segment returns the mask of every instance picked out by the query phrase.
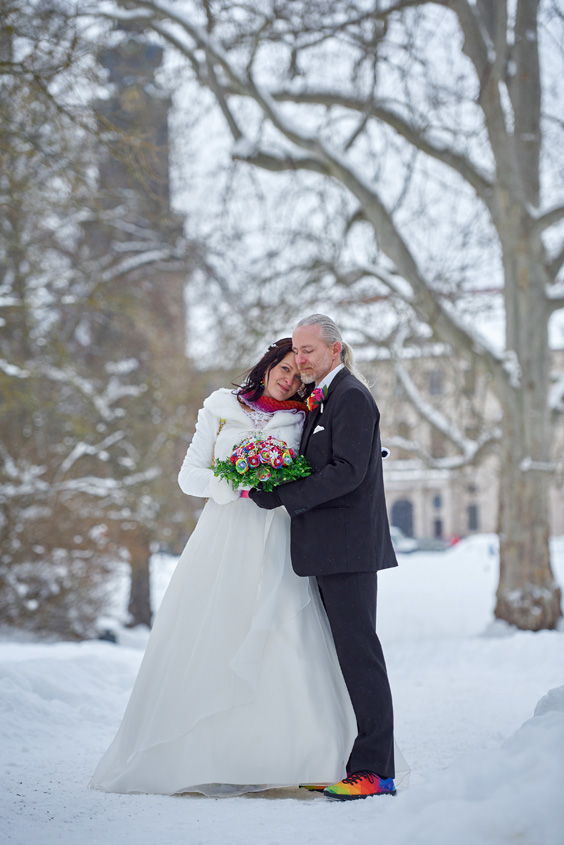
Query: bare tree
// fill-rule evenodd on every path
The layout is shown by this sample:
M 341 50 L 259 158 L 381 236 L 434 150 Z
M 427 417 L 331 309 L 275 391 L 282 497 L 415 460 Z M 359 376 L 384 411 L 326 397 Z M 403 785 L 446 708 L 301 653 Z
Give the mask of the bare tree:
M 551 446 L 552 415 L 562 409 L 562 391 L 551 385 L 548 334 L 552 314 L 564 307 L 564 289 L 560 274 L 564 261 L 562 160 L 562 6 L 558 0 L 502 2 L 377 0 L 373 3 L 284 0 L 271 4 L 212 2 L 176 4 L 162 0 L 142 0 L 107 13 L 144 22 L 186 57 L 195 79 L 213 95 L 232 136 L 232 158 L 275 173 L 307 174 L 333 186 L 326 219 L 339 213 L 337 196 L 348 212 L 338 267 L 323 254 L 317 274 L 363 293 L 355 302 L 378 299 L 395 304 L 395 319 L 388 320 L 389 338 L 396 346 L 425 329 L 428 338 L 441 340 L 462 359 L 486 369 L 502 411 L 501 432 L 487 434 L 486 441 L 499 440 L 500 470 L 499 524 L 501 567 L 495 615 L 525 629 L 553 628 L 560 617 L 560 592 L 550 567 L 548 489 L 555 467 Z M 477 289 L 499 287 L 505 315 L 505 346 L 496 349 L 476 328 L 469 304 Z M 433 421 L 445 431 L 459 452 L 459 464 L 474 460 L 486 444 L 459 435 L 455 425 L 435 414 Z
M 124 127 L 100 106 L 92 108 L 94 82 L 104 90 L 102 73 L 97 74 L 94 50 L 65 6 L 57 2 L 32 5 L 12 0 L 5 9 L 0 70 L 0 199 L 3 211 L 0 227 L 0 572 L 0 603 L 4 622 L 42 632 L 77 637 L 93 635 L 96 618 L 107 605 L 112 577 L 121 562 L 131 569 L 130 622 L 150 624 L 149 559 L 154 542 L 175 544 L 189 529 L 180 520 L 191 521 L 173 479 L 182 458 L 184 419 L 192 403 L 187 382 L 188 368 L 184 352 L 183 290 L 186 276 L 186 251 L 181 218 L 169 210 L 166 133 L 168 99 L 157 91 L 158 120 L 143 99 L 143 81 L 128 81 L 128 115 L 140 113 L 154 120 L 146 133 L 141 125 Z M 144 55 L 148 48 L 138 38 L 129 55 Z

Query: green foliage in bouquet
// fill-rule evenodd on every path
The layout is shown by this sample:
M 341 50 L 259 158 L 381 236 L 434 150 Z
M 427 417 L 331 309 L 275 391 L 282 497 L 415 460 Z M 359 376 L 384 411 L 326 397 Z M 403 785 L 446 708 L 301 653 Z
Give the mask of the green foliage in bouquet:
M 216 460 L 212 467 L 214 475 L 227 480 L 232 486 L 234 490 L 261 486 L 265 491 L 270 492 L 280 484 L 306 477 L 312 473 L 312 467 L 304 456 L 298 454 L 283 441 L 272 437 L 263 440 L 248 438 L 234 447 L 231 456 L 224 460 Z

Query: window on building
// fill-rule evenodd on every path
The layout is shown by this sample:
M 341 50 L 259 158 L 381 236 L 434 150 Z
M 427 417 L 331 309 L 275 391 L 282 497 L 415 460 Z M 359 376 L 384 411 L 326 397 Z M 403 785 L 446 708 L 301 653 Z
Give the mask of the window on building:
M 435 396 L 443 395 L 444 391 L 444 381 L 442 369 L 434 369 L 429 372 L 429 391 L 430 395 Z
M 467 509 L 468 523 L 468 531 L 479 531 L 479 510 L 477 504 L 470 504 Z
M 476 391 L 476 370 L 474 366 L 472 366 L 463 370 L 463 391 L 466 396 L 473 396 Z
M 408 536 L 413 537 L 414 522 L 413 505 L 411 501 L 406 499 L 401 499 L 394 502 L 391 508 L 391 516 L 390 523 L 399 528 Z
M 443 535 L 443 521 L 439 518 L 435 518 L 433 522 L 433 536 L 438 539 L 442 539 Z
M 436 510 L 440 510 L 442 506 L 442 498 L 440 494 L 436 494 L 433 498 L 433 508 Z

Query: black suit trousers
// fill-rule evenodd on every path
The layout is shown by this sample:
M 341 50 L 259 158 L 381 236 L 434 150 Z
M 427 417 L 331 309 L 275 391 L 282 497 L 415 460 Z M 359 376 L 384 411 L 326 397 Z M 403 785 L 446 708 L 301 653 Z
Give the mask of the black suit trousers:
M 342 573 L 316 576 L 332 632 L 339 661 L 357 720 L 358 734 L 352 749 L 347 768 L 351 774 L 366 769 L 383 777 L 394 777 L 393 709 L 391 692 L 383 653 L 376 629 L 377 572 L 362 572 L 358 573 Z

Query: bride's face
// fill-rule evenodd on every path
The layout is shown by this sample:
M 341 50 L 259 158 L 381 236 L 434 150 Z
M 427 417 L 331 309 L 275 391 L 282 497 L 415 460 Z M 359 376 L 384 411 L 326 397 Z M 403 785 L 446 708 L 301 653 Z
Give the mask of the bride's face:
M 283 401 L 288 399 L 295 394 L 302 383 L 299 374 L 294 353 L 290 352 L 276 365 L 271 368 L 265 380 L 264 396 Z

